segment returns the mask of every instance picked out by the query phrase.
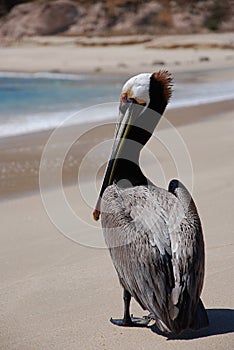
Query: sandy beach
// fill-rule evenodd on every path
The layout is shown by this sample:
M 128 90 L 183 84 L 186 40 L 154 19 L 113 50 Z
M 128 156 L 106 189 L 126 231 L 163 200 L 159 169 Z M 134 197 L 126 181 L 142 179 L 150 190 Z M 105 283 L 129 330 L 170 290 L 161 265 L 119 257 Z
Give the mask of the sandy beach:
M 153 182 L 159 185 L 180 173 L 173 163 L 173 156 L 162 141 L 172 132 L 183 144 L 192 166 L 192 192 L 202 220 L 206 246 L 206 274 L 202 298 L 207 309 L 210 322 L 209 328 L 194 333 L 188 332 L 173 340 L 157 333 L 156 327 L 146 328 L 119 328 L 109 322 L 110 317 L 122 317 L 123 307 L 121 289 L 107 249 L 103 248 L 103 240 L 99 222 L 93 222 L 92 213 L 109 149 L 109 143 L 90 160 L 85 156 L 102 142 L 112 138 L 114 123 L 93 128 L 88 124 L 89 133 L 84 133 L 88 125 L 62 130 L 59 145 L 55 141 L 52 148 L 57 150 L 75 137 L 77 132 L 84 135 L 70 148 L 63 165 L 60 161 L 48 165 L 47 188 L 41 176 L 42 196 L 39 192 L 39 167 L 42 154 L 53 130 L 20 136 L 0 139 L 0 158 L 6 172 L 1 171 L 1 191 L 0 210 L 1 224 L 0 247 L 1 251 L 0 350 L 79 349 L 174 349 L 203 349 L 232 350 L 234 341 L 233 252 L 233 229 L 232 225 L 234 185 L 232 179 L 234 168 L 233 158 L 234 140 L 233 100 L 197 106 L 168 110 L 164 116 L 172 125 L 164 121 L 148 147 L 149 151 L 142 155 L 142 166 Z M 172 71 L 175 78 L 181 81 L 222 81 L 234 79 L 234 49 L 208 48 L 158 49 L 145 47 L 150 43 L 132 45 L 86 46 L 64 43 L 41 44 L 36 37 L 33 41 L 0 48 L 0 71 L 27 72 L 54 71 L 95 74 L 133 74 L 137 72 L 156 70 L 165 67 Z M 212 40 L 230 44 L 232 34 L 203 37 L 202 43 Z M 161 178 L 152 164 L 152 153 L 160 163 L 165 178 Z M 133 300 L 131 311 L 135 316 L 147 315 Z M 63 200 L 58 200 L 61 189 L 56 183 L 55 175 L 59 173 L 62 180 Z M 197 36 L 181 36 L 180 41 L 197 43 Z M 169 44 L 172 38 L 164 37 L 157 45 Z M 162 59 L 166 65 L 158 64 Z M 208 61 L 199 58 L 209 57 Z
M 124 75 L 132 74 L 144 71 L 152 71 L 165 67 L 174 73 L 178 72 L 210 70 L 214 69 L 214 78 L 219 73 L 215 71 L 219 69 L 224 70 L 233 67 L 234 61 L 234 54 L 233 33 L 210 33 L 212 34 L 176 35 L 172 35 L 153 37 L 147 38 L 143 37 L 145 42 L 138 44 L 139 38 L 133 36 L 120 38 L 120 40 L 108 38 L 89 38 L 57 37 L 39 37 L 26 38 L 18 42 L 13 43 L 9 46 L 5 46 L 0 47 L 0 71 L 37 72 L 45 71 L 74 73 Z M 129 41 L 136 42 L 137 44 L 124 44 Z M 224 78 L 222 72 L 220 79 Z M 177 48 L 173 49 L 175 43 Z

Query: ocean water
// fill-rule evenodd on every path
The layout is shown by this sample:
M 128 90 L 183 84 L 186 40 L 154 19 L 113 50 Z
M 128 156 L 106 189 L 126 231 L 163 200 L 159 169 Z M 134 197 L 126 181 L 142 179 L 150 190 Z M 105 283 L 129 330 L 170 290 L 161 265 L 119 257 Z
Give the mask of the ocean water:
M 0 137 L 22 134 L 36 131 L 45 130 L 56 127 L 65 119 L 76 112 L 88 107 L 106 102 L 116 101 L 118 95 L 121 87 L 121 82 L 116 79 L 106 78 L 100 79 L 74 75 L 50 74 L 24 74 L 0 73 Z M 87 122 L 87 115 L 80 123 Z
M 80 75 L 49 73 L 37 73 L 33 74 L 21 73 L 0 72 L 0 138 L 44 130 L 57 127 L 65 119 L 76 112 L 88 107 L 109 102 L 118 102 L 118 99 L 124 79 L 123 77 L 95 77 Z M 226 81 L 217 83 L 181 83 L 175 84 L 172 98 L 168 108 L 174 108 L 211 102 L 234 99 L 234 81 Z M 76 118 L 76 123 L 87 123 L 87 113 L 80 113 L 78 118 Z M 101 109 L 99 114 L 91 113 L 89 121 L 102 120 Z M 108 118 L 116 119 L 116 108 L 112 108 L 114 109 L 108 114 Z

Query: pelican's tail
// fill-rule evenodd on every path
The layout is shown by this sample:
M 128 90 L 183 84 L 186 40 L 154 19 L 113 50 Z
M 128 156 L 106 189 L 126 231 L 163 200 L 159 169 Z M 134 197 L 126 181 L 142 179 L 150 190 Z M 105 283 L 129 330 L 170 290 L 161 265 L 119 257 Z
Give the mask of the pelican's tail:
M 184 314 L 184 318 L 177 318 L 173 321 L 171 320 L 167 325 L 167 322 L 164 322 L 156 317 L 155 316 L 155 321 L 158 328 L 164 333 L 171 333 L 177 335 L 188 329 L 197 330 L 207 327 L 208 327 L 209 323 L 207 313 L 201 300 L 200 298 L 193 318 L 191 322 L 189 324 L 189 320 L 190 316 L 188 309 Z
M 195 314 L 194 318 L 190 326 L 191 329 L 196 330 L 203 328 L 208 327 L 209 323 L 208 316 L 204 306 L 200 298 L 198 304 Z

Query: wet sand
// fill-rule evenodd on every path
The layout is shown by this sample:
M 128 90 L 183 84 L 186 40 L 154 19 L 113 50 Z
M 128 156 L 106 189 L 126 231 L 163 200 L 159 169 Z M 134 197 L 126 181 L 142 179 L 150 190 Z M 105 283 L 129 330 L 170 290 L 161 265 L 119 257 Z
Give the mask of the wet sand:
M 0 175 L 0 188 L 1 198 L 23 194 L 31 193 L 39 190 L 39 172 L 41 157 L 44 149 L 54 131 L 52 130 L 39 132 L 0 139 L 0 166 L 1 170 Z M 80 166 L 86 154 L 96 146 L 101 143 L 108 140 L 112 140 L 114 132 L 115 120 L 110 120 L 104 124 L 101 122 L 82 125 L 78 125 L 61 129 L 61 133 L 60 137 L 56 142 L 52 141 L 53 147 L 57 148 L 59 154 L 59 148 L 68 147 L 68 153 L 64 159 L 58 157 L 47 166 L 51 172 L 61 169 L 63 178 L 63 183 L 66 185 L 71 184 L 76 182 Z M 197 123 L 201 123 L 208 118 L 212 118 L 226 112 L 234 109 L 234 100 L 219 102 L 190 107 L 171 109 L 165 111 L 164 118 L 175 127 L 186 124 Z M 98 159 L 86 167 L 86 180 L 90 180 L 90 175 L 100 167 L 99 163 L 106 161 L 109 155 L 109 145 L 105 149 L 104 154 L 97 155 Z M 103 175 L 104 168 L 103 166 L 98 177 Z M 53 181 L 48 185 L 53 187 Z

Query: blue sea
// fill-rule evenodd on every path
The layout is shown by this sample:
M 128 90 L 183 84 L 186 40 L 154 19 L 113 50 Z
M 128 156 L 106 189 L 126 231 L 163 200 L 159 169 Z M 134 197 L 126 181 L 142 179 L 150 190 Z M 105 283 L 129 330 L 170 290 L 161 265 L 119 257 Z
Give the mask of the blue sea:
M 109 102 L 118 102 L 119 95 L 123 82 L 129 77 L 98 77 L 79 75 L 52 73 L 22 73 L 0 72 L 0 138 L 51 129 L 57 126 L 65 119 L 76 112 L 91 106 Z M 215 82 L 209 83 L 180 82 L 175 84 L 174 89 L 173 96 L 168 108 L 176 108 L 184 106 L 197 105 L 204 103 L 234 99 L 234 81 Z M 82 112 L 76 120 L 76 123 L 87 123 L 87 113 L 82 119 Z M 113 113 L 110 113 L 110 119 L 116 119 L 116 110 L 113 108 Z M 101 119 L 102 115 L 92 113 L 90 117 L 93 118 Z M 88 120 L 91 122 L 96 120 Z

